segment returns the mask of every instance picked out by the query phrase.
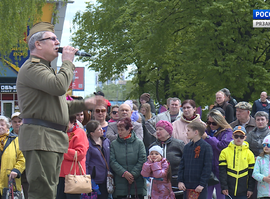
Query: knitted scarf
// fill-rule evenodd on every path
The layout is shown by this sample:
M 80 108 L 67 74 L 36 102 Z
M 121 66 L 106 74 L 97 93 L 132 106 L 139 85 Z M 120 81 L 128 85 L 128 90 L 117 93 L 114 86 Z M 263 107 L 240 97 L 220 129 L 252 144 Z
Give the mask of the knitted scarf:
M 6 141 L 8 134 L 9 136 L 9 132 L 1 135 L 0 136 L 0 150 L 3 151 L 5 143 L 5 139 Z

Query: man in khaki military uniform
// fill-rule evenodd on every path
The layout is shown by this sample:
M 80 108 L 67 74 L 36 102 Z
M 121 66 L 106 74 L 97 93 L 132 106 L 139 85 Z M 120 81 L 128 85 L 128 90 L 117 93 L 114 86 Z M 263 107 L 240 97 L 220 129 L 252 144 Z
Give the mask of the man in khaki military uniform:
M 69 142 L 66 132 L 69 119 L 69 114 L 74 114 L 81 111 L 94 108 L 96 103 L 103 103 L 102 97 L 96 97 L 83 100 L 66 101 L 65 94 L 72 80 L 75 67 L 73 63 L 74 56 L 77 49 L 70 46 L 63 47 L 62 58 L 62 65 L 58 73 L 55 73 L 54 69 L 50 67 L 50 62 L 54 60 L 58 55 L 59 42 L 54 32 L 54 26 L 46 22 L 40 22 L 32 27 L 27 39 L 30 52 L 30 57 L 23 65 L 18 73 L 17 82 L 17 91 L 21 113 L 20 116 L 23 120 L 23 124 L 20 128 L 19 135 L 19 142 L 20 148 L 24 155 L 26 160 L 26 169 L 27 179 L 29 183 L 29 199 L 55 199 L 61 164 L 63 159 L 63 154 L 67 152 Z

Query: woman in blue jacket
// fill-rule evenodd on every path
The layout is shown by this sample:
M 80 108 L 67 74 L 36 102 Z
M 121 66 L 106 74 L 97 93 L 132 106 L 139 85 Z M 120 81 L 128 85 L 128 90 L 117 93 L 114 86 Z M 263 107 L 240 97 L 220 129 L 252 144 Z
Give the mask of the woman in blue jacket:
M 87 174 L 90 174 L 97 185 L 99 185 L 99 189 L 102 195 L 98 195 L 98 199 L 108 199 L 108 195 L 106 183 L 107 175 L 107 164 L 110 169 L 109 163 L 110 161 L 110 142 L 108 138 L 103 137 L 103 130 L 99 122 L 95 120 L 92 120 L 87 123 L 86 128 L 88 134 L 89 146 L 89 147 L 86 158 L 86 168 Z M 96 175 L 92 176 L 93 172 L 94 169 L 96 173 Z

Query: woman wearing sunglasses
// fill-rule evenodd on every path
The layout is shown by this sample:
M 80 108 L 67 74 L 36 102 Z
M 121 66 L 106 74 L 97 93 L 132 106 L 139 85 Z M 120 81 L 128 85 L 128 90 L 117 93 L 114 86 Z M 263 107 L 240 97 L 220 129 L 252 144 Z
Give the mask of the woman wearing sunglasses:
M 94 110 L 94 115 L 93 113 L 95 120 L 97 120 L 99 122 L 103 130 L 103 136 L 106 137 L 106 134 L 108 126 L 108 122 L 106 120 L 107 110 L 107 106 L 103 105 L 99 106 L 96 106 Z
M 118 109 L 119 111 L 119 106 L 117 105 L 113 105 L 115 106 L 112 106 L 110 114 L 110 118 L 111 117 L 109 121 L 108 120 L 109 124 L 111 122 L 118 122 L 119 118 Z
M 224 117 L 219 110 L 215 109 L 213 109 L 208 113 L 207 118 L 207 126 L 206 133 L 201 137 L 208 143 L 212 146 L 213 152 L 213 159 L 212 170 L 215 176 L 219 179 L 219 156 L 222 150 L 227 147 L 232 139 L 232 136 L 233 132 L 231 127 L 227 122 Z M 216 198 L 221 199 L 225 199 L 225 197 L 221 192 L 221 191 L 220 183 L 215 185 L 211 186 L 208 187 L 208 199 L 212 199 L 212 196 L 214 188 L 216 189 Z

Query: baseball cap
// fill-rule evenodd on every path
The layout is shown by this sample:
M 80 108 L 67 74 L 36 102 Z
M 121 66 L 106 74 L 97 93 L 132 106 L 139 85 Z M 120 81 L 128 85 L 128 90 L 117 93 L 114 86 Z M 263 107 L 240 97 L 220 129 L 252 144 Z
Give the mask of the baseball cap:
M 242 133 L 244 136 L 246 133 L 246 131 L 244 127 L 242 126 L 236 126 L 233 130 L 233 134 L 237 133 L 238 132 Z
M 93 95 L 100 95 L 104 97 L 104 93 L 102 91 L 98 91 L 93 93 L 95 94 Z
M 19 117 L 20 113 L 21 112 L 16 112 L 12 114 L 11 119 L 13 119 L 15 117 Z

